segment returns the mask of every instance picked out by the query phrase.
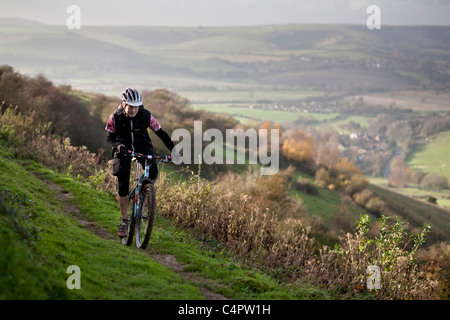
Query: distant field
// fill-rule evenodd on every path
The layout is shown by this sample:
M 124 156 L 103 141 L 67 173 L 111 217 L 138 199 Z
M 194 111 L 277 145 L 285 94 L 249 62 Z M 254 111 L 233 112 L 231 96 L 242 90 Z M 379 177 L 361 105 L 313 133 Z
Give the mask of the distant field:
M 232 104 L 220 103 L 210 103 L 208 104 L 196 104 L 192 105 L 194 110 L 205 110 L 216 113 L 225 113 L 230 115 L 244 124 L 249 125 L 258 125 L 262 122 L 267 120 L 275 123 L 284 124 L 290 123 L 297 120 L 302 119 L 306 120 L 310 119 L 314 119 L 319 122 L 310 125 L 317 128 L 329 129 L 348 134 L 351 132 L 343 127 L 353 121 L 359 124 L 363 127 L 368 126 L 369 122 L 372 118 L 361 116 L 348 116 L 342 119 L 334 119 L 339 116 L 339 113 L 325 113 L 303 112 L 293 112 L 277 110 L 265 110 L 253 108 L 254 109 L 248 108 L 248 103 L 236 103 Z
M 347 97 L 344 101 L 352 101 L 352 99 L 358 99 L 362 97 L 364 102 L 372 105 L 393 106 L 404 109 L 411 109 L 414 111 L 450 111 L 450 91 L 448 90 L 443 91 L 425 90 L 412 90 L 408 91 L 404 90 L 398 91 L 367 94 Z M 415 75 L 410 75 L 413 77 L 418 77 Z
M 346 92 L 373 92 L 403 90 L 414 88 L 433 87 L 436 80 L 415 67 L 434 60 L 447 62 L 450 47 L 447 43 L 450 27 L 427 26 L 415 28 L 391 27 L 375 33 L 362 26 L 348 25 L 293 24 L 225 27 L 85 26 L 80 30 L 70 31 L 63 25 L 45 25 L 40 23 L 0 17 L 0 60 L 25 73 L 34 74 L 42 73 L 57 84 L 69 84 L 80 90 L 96 92 L 107 92 L 118 90 L 128 85 L 148 89 L 159 87 L 181 90 L 191 87 L 202 86 L 221 88 L 275 87 L 282 90 L 297 88 L 314 88 L 313 96 L 323 91 L 339 93 Z M 277 92 L 261 89 L 250 92 L 234 93 L 238 99 L 252 102 L 258 99 L 278 99 Z M 416 108 L 424 108 L 423 104 L 436 104 L 436 109 L 445 110 L 444 106 L 427 93 L 424 101 L 419 97 Z M 292 92 L 279 92 L 285 99 L 297 99 L 310 96 L 311 92 Z M 368 94 L 367 98 L 389 104 L 392 98 L 382 94 Z M 393 70 L 389 66 L 401 60 L 401 64 Z M 397 51 L 405 55 L 399 58 L 391 53 Z M 404 103 L 406 107 L 412 104 L 408 97 Z M 442 101 L 449 101 L 448 96 L 444 95 Z M 193 102 L 197 98 L 188 96 Z
M 407 159 L 407 165 L 414 169 L 428 173 L 432 173 L 444 176 L 450 179 L 450 130 L 445 132 L 442 132 L 432 138 L 430 143 L 418 145 Z
M 233 101 L 236 101 L 255 104 L 260 100 L 280 101 L 293 100 L 297 100 L 316 97 L 323 95 L 325 91 L 301 90 L 271 90 L 255 89 L 250 88 L 246 90 L 201 91 L 183 91 L 181 90 L 177 91 L 178 94 L 190 100 L 193 104 L 214 102 L 221 103 Z
M 449 190 L 445 190 L 441 192 L 427 191 L 422 190 L 422 189 L 415 188 L 409 187 L 411 188 L 403 188 L 401 192 L 419 199 L 426 200 L 431 196 L 437 199 L 437 204 L 440 206 L 446 207 L 450 209 L 450 192 Z
M 363 116 L 349 116 L 345 117 L 347 118 L 334 120 L 330 119 L 324 123 L 320 123 L 313 126 L 320 128 L 321 129 L 329 129 L 344 133 L 345 134 L 349 134 L 352 132 L 344 127 L 351 122 L 353 122 L 358 124 L 362 127 L 366 127 L 370 124 L 369 123 L 372 118 Z M 334 115 L 335 118 L 338 114 L 337 113 L 333 113 L 329 116 Z M 318 120 L 325 120 L 320 118 L 319 118 Z
M 418 227 L 425 222 L 432 223 L 432 234 L 431 236 L 433 240 L 446 241 L 450 238 L 450 210 L 404 195 L 387 188 L 371 184 L 369 187 L 375 194 L 385 200 L 393 210 L 405 217 L 411 222 L 413 226 Z
M 231 115 L 235 117 L 243 118 L 247 118 L 251 120 L 258 120 L 262 122 L 268 120 L 277 123 L 291 122 L 299 117 L 299 113 L 293 113 L 284 111 L 252 109 L 240 107 L 236 108 L 232 107 L 214 107 L 206 108 L 198 107 L 198 109 L 206 110 L 218 113 L 226 113 Z
M 194 110 L 205 110 L 217 113 L 226 113 L 238 119 L 247 119 L 247 121 L 254 121 L 258 122 L 268 121 L 281 124 L 292 122 L 303 117 L 314 118 L 320 121 L 331 119 L 337 116 L 337 113 L 314 113 L 310 112 L 306 113 L 302 112 L 293 112 L 277 110 L 271 110 L 253 109 L 246 107 L 234 107 L 223 104 L 219 105 L 199 105 L 194 106 Z
M 398 188 L 388 187 L 388 182 L 386 179 L 379 177 L 367 177 L 371 184 L 377 185 L 386 188 L 395 192 L 401 193 L 421 200 L 426 201 L 429 196 L 436 197 L 438 205 L 450 209 L 450 190 L 434 191 L 428 191 L 421 189 L 417 187 L 411 186 L 403 188 Z

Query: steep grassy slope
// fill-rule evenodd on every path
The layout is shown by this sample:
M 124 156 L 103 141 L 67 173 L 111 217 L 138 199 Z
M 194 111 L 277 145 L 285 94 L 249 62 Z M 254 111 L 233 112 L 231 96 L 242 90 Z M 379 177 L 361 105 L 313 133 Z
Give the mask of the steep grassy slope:
M 448 163 L 448 159 L 450 159 L 450 149 L 448 148 L 450 140 L 450 131 L 445 131 L 431 137 L 429 143 L 417 145 L 413 152 L 408 156 L 407 161 L 408 166 L 427 173 L 432 173 L 446 177 L 450 177 L 450 163 Z
M 188 232 L 176 229 L 165 219 L 158 218 L 149 249 L 145 251 L 123 246 L 114 234 L 119 217 L 116 201 L 111 195 L 93 189 L 67 176 L 58 174 L 31 161 L 19 161 L 6 152 L 2 152 L 0 159 L 0 189 L 2 193 L 2 203 L 5 207 L 0 216 L 2 262 L 0 275 L 2 284 L 0 291 L 0 296 L 5 299 L 197 299 L 233 298 L 244 299 L 325 299 L 329 296 L 319 289 L 308 286 L 282 286 L 265 274 L 242 267 L 240 263 L 221 250 L 212 250 L 213 246 Z M 71 265 L 78 265 L 81 271 L 81 290 L 70 290 L 66 288 L 67 268 Z M 35 230 L 36 237 L 30 236 L 28 230 Z M 15 219 L 12 211 L 20 218 Z M 12 201 L 13 198 L 26 200 Z
M 376 195 L 380 197 L 397 213 L 410 222 L 412 226 L 417 227 L 425 222 L 431 223 L 433 227 L 431 235 L 431 239 L 433 242 L 438 241 L 448 241 L 450 233 L 450 225 L 449 210 L 411 197 L 394 191 L 381 186 L 372 184 L 369 187 Z

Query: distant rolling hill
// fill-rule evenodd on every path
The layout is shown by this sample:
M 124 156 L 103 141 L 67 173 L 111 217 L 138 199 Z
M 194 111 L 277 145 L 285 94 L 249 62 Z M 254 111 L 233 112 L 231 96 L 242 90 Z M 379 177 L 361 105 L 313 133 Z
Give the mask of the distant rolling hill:
M 349 25 L 271 25 L 244 27 L 100 27 L 82 26 L 80 30 L 70 30 L 63 26 L 53 26 L 17 19 L 0 18 L 0 64 L 9 64 L 22 72 L 31 74 L 42 73 L 57 83 L 68 83 L 77 88 L 94 91 L 113 92 L 132 82 L 148 88 L 164 86 L 177 89 L 193 86 L 232 87 L 258 86 L 266 88 L 276 86 L 293 89 L 307 87 L 317 90 L 333 92 L 375 92 L 416 88 L 441 88 L 447 86 L 450 80 L 450 27 L 425 26 L 409 27 L 387 26 L 379 30 L 368 30 L 365 26 Z

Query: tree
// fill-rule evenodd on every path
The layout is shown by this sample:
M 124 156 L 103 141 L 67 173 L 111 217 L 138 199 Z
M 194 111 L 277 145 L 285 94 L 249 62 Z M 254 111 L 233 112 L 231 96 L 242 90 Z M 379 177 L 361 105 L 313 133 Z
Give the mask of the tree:
M 340 160 L 339 151 L 339 134 L 335 132 L 322 132 L 319 138 L 316 142 L 317 147 L 315 160 L 318 167 L 325 166 L 328 170 L 332 170 L 334 164 Z
M 448 179 L 445 177 L 439 175 L 433 174 L 427 174 L 422 180 L 420 184 L 424 189 L 429 190 L 438 190 L 447 189 L 448 187 Z
M 410 178 L 412 174 L 412 169 L 407 167 L 404 160 L 404 157 L 400 156 L 401 157 L 396 157 L 392 160 L 390 168 L 390 173 L 388 179 L 390 184 L 395 187 L 402 188 L 410 181 Z
M 311 136 L 305 132 L 301 130 L 297 130 L 290 136 L 284 141 L 282 148 L 282 152 L 288 159 L 295 160 L 302 163 L 307 162 L 313 159 L 314 155 L 314 144 L 313 140 Z
M 411 169 L 407 168 L 403 166 L 398 165 L 391 168 L 388 180 L 391 185 L 398 188 L 403 188 L 409 180 L 409 178 L 411 174 Z

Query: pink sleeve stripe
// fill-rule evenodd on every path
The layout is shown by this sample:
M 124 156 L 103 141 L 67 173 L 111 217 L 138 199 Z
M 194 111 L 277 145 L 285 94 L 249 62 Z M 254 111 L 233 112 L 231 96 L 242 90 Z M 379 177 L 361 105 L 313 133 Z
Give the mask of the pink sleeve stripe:
M 155 132 L 159 130 L 160 130 L 161 127 L 157 121 L 152 115 L 150 121 L 150 127 L 149 125 L 150 129 L 151 129 Z
M 114 115 L 111 115 L 106 125 L 105 130 L 109 132 L 114 133 L 116 130 Z

